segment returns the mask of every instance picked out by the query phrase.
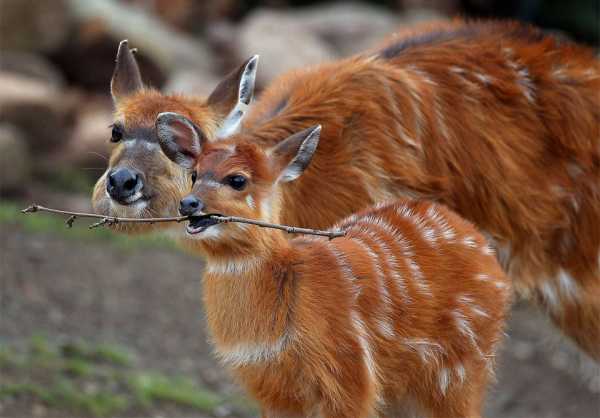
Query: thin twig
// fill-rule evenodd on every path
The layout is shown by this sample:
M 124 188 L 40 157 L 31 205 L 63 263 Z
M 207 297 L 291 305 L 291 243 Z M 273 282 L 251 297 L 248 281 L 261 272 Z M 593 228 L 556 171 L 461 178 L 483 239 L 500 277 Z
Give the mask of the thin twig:
M 94 224 L 90 225 L 90 230 L 91 229 L 104 224 L 113 225 L 119 223 L 148 223 L 171 222 L 180 222 L 190 219 L 186 216 L 173 217 L 155 218 L 136 218 L 114 217 L 88 213 L 67 211 L 63 210 L 48 208 L 37 204 L 33 204 L 28 207 L 20 211 L 23 213 L 45 212 L 73 216 L 81 218 L 89 218 L 100 219 L 101 221 Z M 74 222 L 74 218 L 70 223 Z M 66 221 L 69 222 L 70 218 Z
M 99 221 L 88 226 L 91 229 L 106 225 L 109 226 L 121 223 L 147 223 L 176 222 L 178 223 L 189 220 L 197 216 L 187 216 L 152 218 L 132 218 L 107 216 L 89 213 L 68 211 L 49 208 L 37 204 L 33 204 L 20 211 L 23 213 L 47 212 L 62 215 L 68 215 L 69 217 L 66 221 L 67 226 L 71 228 L 76 218 L 86 218 L 99 219 Z M 326 231 L 275 224 L 257 220 L 233 216 L 216 215 L 207 215 L 220 223 L 244 223 L 269 228 L 279 229 L 291 234 L 303 234 L 325 236 L 331 239 L 345 235 L 345 231 L 341 230 L 333 231 Z
M 210 217 L 220 223 L 227 223 L 234 222 L 250 224 L 262 227 L 278 229 L 291 234 L 305 234 L 322 236 L 326 236 L 331 239 L 345 235 L 345 231 L 340 230 L 338 231 L 327 231 L 296 227 L 284 225 L 274 224 L 262 221 L 232 216 L 211 215 Z

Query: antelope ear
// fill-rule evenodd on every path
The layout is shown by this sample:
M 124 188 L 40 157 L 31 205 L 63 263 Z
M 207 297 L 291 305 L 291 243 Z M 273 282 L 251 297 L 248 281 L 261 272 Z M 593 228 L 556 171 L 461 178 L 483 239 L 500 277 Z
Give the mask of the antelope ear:
M 317 148 L 319 141 L 321 129 L 321 125 L 316 125 L 292 135 L 272 148 L 269 153 L 281 169 L 277 182 L 288 182 L 294 180 L 299 177 L 308 166 Z
M 167 157 L 182 167 L 190 169 L 195 165 L 195 162 L 201 151 L 204 141 L 204 137 L 201 132 L 192 121 L 179 114 L 170 112 L 166 112 L 158 114 L 155 124 L 157 135 L 161 148 Z
M 111 81 L 111 93 L 115 104 L 124 97 L 133 93 L 143 88 L 143 84 L 139 68 L 134 55 L 136 49 L 131 50 L 129 49 L 127 40 L 122 40 L 119 45 L 115 63 L 115 66 Z
M 222 81 L 217 86 L 208 98 L 207 103 L 214 108 L 223 119 L 216 134 L 216 138 L 223 138 L 236 133 L 251 101 L 254 93 L 255 79 L 259 56 L 255 54 L 241 66 L 232 72 Z

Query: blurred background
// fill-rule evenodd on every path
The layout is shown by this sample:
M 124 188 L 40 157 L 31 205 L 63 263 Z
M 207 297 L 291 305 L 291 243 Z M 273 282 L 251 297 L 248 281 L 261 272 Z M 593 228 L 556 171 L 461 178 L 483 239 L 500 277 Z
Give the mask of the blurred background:
M 259 91 L 275 76 L 290 69 L 348 55 L 370 47 L 396 29 L 425 20 L 457 16 L 514 18 L 538 24 L 548 30 L 598 49 L 600 38 L 599 0 L 387 0 L 363 2 L 192 0 L 0 0 L 0 417 L 248 417 L 257 415 L 256 410 L 213 359 L 204 326 L 200 290 L 201 261 L 180 252 L 165 237 L 122 237 L 100 229 L 88 231 L 83 222 L 68 230 L 59 217 L 21 215 L 17 210 L 34 201 L 48 206 L 88 211 L 91 186 L 106 168 L 112 107 L 108 89 L 118 42 L 126 37 L 140 51 L 137 55 L 145 82 L 165 91 L 204 95 L 210 92 L 221 76 L 253 54 L 262 55 L 258 76 Z M 507 341 L 498 362 L 498 381 L 487 398 L 486 417 L 575 418 L 600 417 L 600 370 L 559 336 L 536 309 L 517 303 L 512 315 Z

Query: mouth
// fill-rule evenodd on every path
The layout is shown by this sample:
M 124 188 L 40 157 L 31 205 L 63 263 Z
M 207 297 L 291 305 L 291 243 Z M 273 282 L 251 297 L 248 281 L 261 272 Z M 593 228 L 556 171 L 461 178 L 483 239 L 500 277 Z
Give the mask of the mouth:
M 151 196 L 144 195 L 142 192 L 136 192 L 136 193 L 124 199 L 116 199 L 111 196 L 107 193 L 106 194 L 109 199 L 113 202 L 119 205 L 127 207 L 134 207 L 143 206 L 147 205 L 151 198 Z
M 207 215 L 195 216 L 190 216 L 189 223 L 186 228 L 187 233 L 192 234 L 197 234 L 203 232 L 211 226 L 215 225 L 220 222 L 210 217 L 218 214 L 205 214 Z

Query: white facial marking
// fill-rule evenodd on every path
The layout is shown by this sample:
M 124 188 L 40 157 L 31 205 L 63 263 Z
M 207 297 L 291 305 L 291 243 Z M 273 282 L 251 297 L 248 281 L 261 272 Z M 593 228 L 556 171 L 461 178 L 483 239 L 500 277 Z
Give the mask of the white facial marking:
M 271 221 L 272 212 L 271 207 L 272 201 L 272 197 L 265 197 L 261 200 L 260 205 L 260 210 L 262 218 L 266 221 Z
M 252 209 L 254 209 L 256 208 L 254 200 L 252 196 L 253 195 L 248 194 L 246 197 L 246 202 L 248 206 Z
M 215 189 L 221 187 L 222 185 L 221 183 L 213 179 L 209 178 L 200 178 L 197 182 L 208 188 Z

